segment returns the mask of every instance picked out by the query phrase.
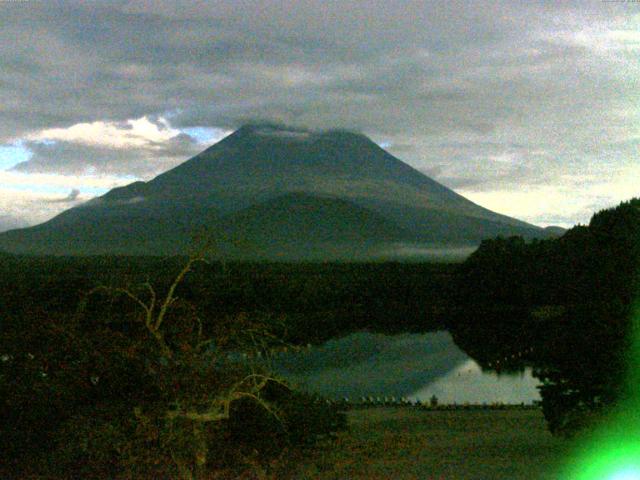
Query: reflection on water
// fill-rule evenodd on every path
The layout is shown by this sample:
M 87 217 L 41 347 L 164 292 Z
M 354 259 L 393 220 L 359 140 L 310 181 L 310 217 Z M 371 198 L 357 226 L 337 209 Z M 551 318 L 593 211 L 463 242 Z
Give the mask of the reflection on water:
M 528 369 L 523 375 L 508 376 L 482 372 L 475 362 L 457 347 L 448 332 L 441 331 L 424 334 L 406 334 L 390 336 L 365 332 L 359 332 L 305 351 L 281 355 L 275 359 L 275 366 L 278 372 L 298 388 L 332 398 L 348 397 L 352 399 L 369 396 L 384 396 L 407 397 L 413 400 L 428 401 L 432 395 L 436 395 L 441 403 L 480 403 L 484 402 L 529 403 L 539 398 L 535 380 Z
M 431 383 L 409 396 L 410 400 L 414 401 L 418 400 L 425 402 L 435 395 L 441 403 L 523 403 L 528 404 L 541 398 L 536 387 L 540 383 L 531 375 L 531 368 L 526 368 L 522 374 L 498 374 L 491 372 L 483 372 L 476 362 L 470 359 L 442 377 Z

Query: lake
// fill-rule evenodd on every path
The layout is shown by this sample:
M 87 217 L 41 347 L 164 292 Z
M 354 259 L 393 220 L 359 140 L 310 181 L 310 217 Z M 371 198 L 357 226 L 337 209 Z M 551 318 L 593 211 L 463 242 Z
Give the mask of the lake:
M 456 346 L 449 332 L 442 331 L 423 334 L 404 334 L 391 336 L 366 332 L 359 332 L 303 351 L 278 355 L 274 360 L 274 366 L 279 373 L 300 389 L 335 399 L 348 398 L 358 400 L 362 397 L 404 397 L 414 401 L 427 401 L 434 395 L 443 403 L 530 403 L 541 398 L 537 389 L 538 382 L 527 368 L 522 374 L 497 374 L 493 372 L 483 372 L 473 360 Z

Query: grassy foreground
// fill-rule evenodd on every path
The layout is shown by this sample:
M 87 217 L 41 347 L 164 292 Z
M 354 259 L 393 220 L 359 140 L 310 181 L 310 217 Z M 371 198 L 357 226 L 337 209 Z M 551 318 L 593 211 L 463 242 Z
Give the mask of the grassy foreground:
M 350 431 L 339 435 L 336 448 L 313 454 L 293 478 L 302 479 L 367 479 L 480 480 L 557 479 L 557 468 L 561 465 L 569 450 L 569 443 L 551 436 L 545 426 L 540 410 L 437 411 L 428 411 L 406 408 L 381 407 L 369 409 L 355 409 L 348 412 Z

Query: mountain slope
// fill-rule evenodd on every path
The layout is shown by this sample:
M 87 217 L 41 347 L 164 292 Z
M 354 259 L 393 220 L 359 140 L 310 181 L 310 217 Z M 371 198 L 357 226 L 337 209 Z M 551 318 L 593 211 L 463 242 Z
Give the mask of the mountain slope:
M 376 250 L 385 244 L 407 240 L 411 234 L 375 212 L 343 199 L 313 196 L 305 193 L 290 193 L 247 208 L 213 223 L 210 234 L 228 257 L 238 257 L 291 259 L 354 258 L 366 258 L 375 255 Z
M 138 182 L 112 190 L 103 196 L 64 212 L 46 223 L 30 228 L 0 234 L 0 247 L 12 252 L 62 254 L 172 254 L 184 251 L 193 232 L 204 226 L 214 232 L 222 253 L 245 251 L 247 255 L 269 256 L 288 251 L 291 258 L 313 246 L 319 253 L 324 249 L 330 258 L 351 256 L 359 247 L 367 251 L 370 245 L 393 242 L 412 242 L 437 244 L 476 244 L 484 238 L 501 235 L 547 236 L 543 230 L 515 219 L 494 213 L 471 202 L 394 157 L 363 135 L 342 131 L 313 132 L 263 125 L 252 125 L 244 127 L 187 161 L 147 182 Z M 237 245 L 248 233 L 252 247 L 238 250 Z

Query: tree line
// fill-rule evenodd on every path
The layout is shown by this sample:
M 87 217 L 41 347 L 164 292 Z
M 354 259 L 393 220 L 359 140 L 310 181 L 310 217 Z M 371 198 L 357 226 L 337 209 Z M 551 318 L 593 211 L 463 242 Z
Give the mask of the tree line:
M 534 366 L 534 375 L 540 379 L 543 410 L 551 430 L 560 433 L 572 433 L 599 417 L 627 394 L 624 378 L 631 365 L 628 353 L 631 347 L 634 309 L 639 294 L 640 252 L 640 199 L 634 199 L 593 215 L 588 225 L 574 227 L 559 238 L 526 243 L 521 237 L 500 238 L 484 241 L 479 248 L 459 269 L 455 276 L 451 308 L 446 322 L 456 341 L 485 367 L 505 371 L 522 369 L 526 365 Z M 495 358 L 511 359 L 496 366 Z

